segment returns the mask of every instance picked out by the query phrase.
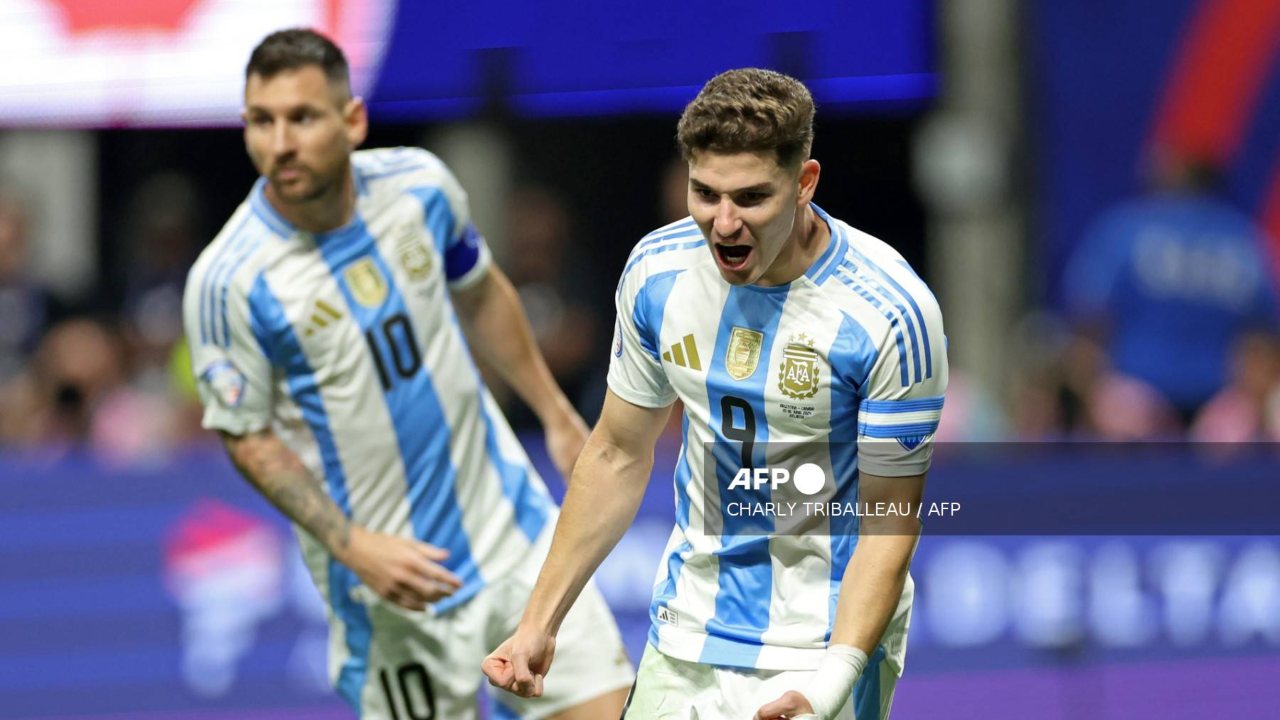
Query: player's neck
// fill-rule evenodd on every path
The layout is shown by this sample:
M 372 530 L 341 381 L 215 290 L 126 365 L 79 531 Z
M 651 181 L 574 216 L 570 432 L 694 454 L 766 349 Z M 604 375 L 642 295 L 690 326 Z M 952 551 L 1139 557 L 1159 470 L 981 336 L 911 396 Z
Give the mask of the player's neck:
M 356 197 L 355 183 L 350 171 L 343 174 L 343 181 L 321 196 L 299 203 L 284 203 L 277 198 L 268 183 L 265 194 L 272 207 L 286 220 L 295 227 L 305 232 L 316 233 L 330 232 L 344 226 L 351 221 L 355 213 Z
M 767 287 L 786 285 L 802 276 L 828 247 L 830 242 L 830 231 L 826 224 L 809 205 L 805 205 L 791 237 L 769 269 L 755 284 Z

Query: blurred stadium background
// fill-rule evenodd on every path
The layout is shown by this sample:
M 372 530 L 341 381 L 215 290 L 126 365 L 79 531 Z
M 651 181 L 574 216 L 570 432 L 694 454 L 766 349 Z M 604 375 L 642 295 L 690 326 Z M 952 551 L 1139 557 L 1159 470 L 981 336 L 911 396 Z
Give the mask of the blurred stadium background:
M 770 66 L 806 79 L 820 104 L 815 155 L 824 165 L 819 205 L 896 246 L 937 291 L 946 319 L 954 374 L 939 439 L 949 443 L 1052 442 L 1063 459 L 1095 439 L 1263 443 L 1280 439 L 1280 366 L 1274 305 L 1280 264 L 1280 5 L 1273 0 L 988 0 L 773 3 L 652 0 L 642 4 L 484 0 L 448 4 L 385 0 L 0 0 L 0 718 L 194 720 L 351 717 L 326 684 L 324 615 L 284 523 L 234 473 L 200 420 L 181 336 L 180 297 L 188 266 L 254 181 L 236 126 L 248 50 L 271 29 L 302 24 L 326 30 L 347 50 L 374 122 L 369 145 L 423 145 L 447 159 L 469 191 L 477 223 L 519 289 L 555 373 L 590 420 L 602 399 L 614 282 L 631 245 L 648 230 L 686 214 L 673 137 L 677 113 L 711 74 L 742 65 Z M 1280 542 L 1266 523 L 1206 534 L 926 536 L 915 563 L 918 592 L 908 666 L 894 718 L 1265 718 L 1280 701 Z M 651 575 L 671 524 L 670 441 L 636 525 L 597 576 L 638 659 L 644 636 Z M 981 474 L 964 478 L 1017 506 L 1056 501 L 1051 482 L 993 483 Z M 1150 493 L 1194 506 L 1211 488 L 1176 472 Z M 503 398 L 538 463 L 547 466 L 530 414 Z M 1263 454 L 1258 483 L 1280 480 L 1275 454 Z M 1123 489 L 1100 484 L 1097 504 L 1122 502 Z M 1141 464 L 1106 476 L 1143 475 Z

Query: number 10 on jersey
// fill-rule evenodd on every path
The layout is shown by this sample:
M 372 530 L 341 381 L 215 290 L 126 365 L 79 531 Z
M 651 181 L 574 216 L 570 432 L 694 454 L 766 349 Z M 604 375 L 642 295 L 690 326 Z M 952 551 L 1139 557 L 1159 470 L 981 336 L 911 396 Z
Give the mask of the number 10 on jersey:
M 408 317 L 403 313 L 398 313 L 381 322 L 380 333 L 377 328 L 369 328 L 365 333 L 366 342 L 371 353 L 384 391 L 390 391 L 396 379 L 408 379 L 413 377 L 422 366 L 421 354 Z M 394 371 L 396 378 L 392 377 L 391 371 Z

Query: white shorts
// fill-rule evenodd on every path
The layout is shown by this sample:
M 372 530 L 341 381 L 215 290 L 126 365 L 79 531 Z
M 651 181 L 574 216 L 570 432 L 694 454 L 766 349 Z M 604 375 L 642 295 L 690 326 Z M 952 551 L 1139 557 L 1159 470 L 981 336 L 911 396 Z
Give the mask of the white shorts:
M 665 655 L 650 645 L 646 649 L 639 667 L 637 678 L 623 715 L 624 720 L 741 720 L 752 717 L 761 706 L 777 698 L 787 690 L 802 690 L 815 672 L 810 670 L 779 671 L 730 668 L 683 661 Z M 883 648 L 879 648 L 871 657 L 850 698 L 836 716 L 836 720 L 885 720 L 888 716 L 900 671 L 886 661 Z
M 474 598 L 445 613 L 410 612 L 382 600 L 368 607 L 372 633 L 365 683 L 361 691 L 359 715 L 362 720 L 472 720 L 477 717 L 476 695 L 482 685 L 493 699 L 526 720 L 538 720 L 611 691 L 631 686 L 635 677 L 613 617 L 597 588 L 589 583 L 568 614 L 559 633 L 553 667 L 545 681 L 543 697 L 527 699 L 490 687 L 479 668 L 488 653 L 513 633 L 521 617 L 547 551 L 554 522 L 544 532 L 519 570 L 483 589 Z

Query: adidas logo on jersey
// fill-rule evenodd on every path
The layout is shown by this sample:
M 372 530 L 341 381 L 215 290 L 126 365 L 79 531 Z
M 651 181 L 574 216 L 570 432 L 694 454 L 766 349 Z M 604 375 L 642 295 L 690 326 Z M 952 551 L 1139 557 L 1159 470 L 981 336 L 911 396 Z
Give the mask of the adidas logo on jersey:
M 678 366 L 700 371 L 702 367 L 693 334 L 685 335 L 681 342 L 674 345 L 668 350 L 663 353 L 663 357 L 666 361 L 671 362 Z
M 661 622 L 678 627 L 679 625 L 679 618 L 676 612 L 663 605 L 659 605 L 657 608 L 657 619 Z
M 343 317 L 342 313 L 328 303 L 323 300 L 317 300 L 315 304 L 315 311 L 310 319 L 310 323 L 306 328 L 304 332 L 304 336 L 308 337 L 312 336 L 317 329 L 321 329 L 327 327 L 331 321 L 340 319 Z

